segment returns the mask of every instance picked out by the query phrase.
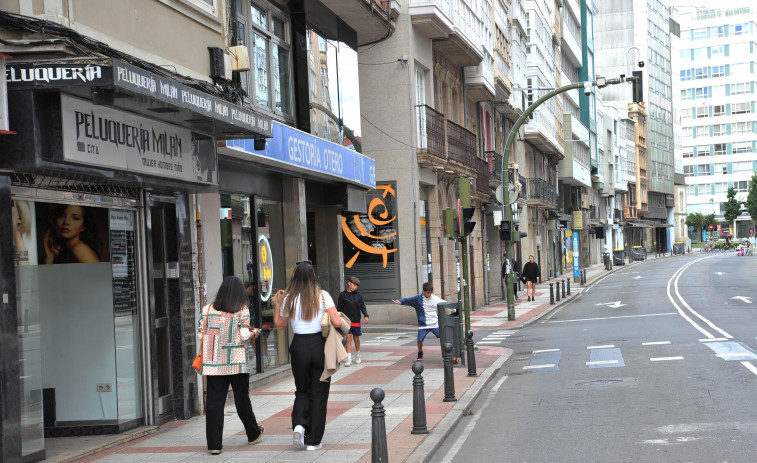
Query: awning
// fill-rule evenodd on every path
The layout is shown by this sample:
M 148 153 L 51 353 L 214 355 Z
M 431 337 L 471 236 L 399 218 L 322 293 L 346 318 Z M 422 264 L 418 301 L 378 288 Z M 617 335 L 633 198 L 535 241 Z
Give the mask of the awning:
M 221 139 L 268 138 L 272 136 L 272 121 L 269 117 L 244 107 L 229 102 L 208 93 L 113 58 L 77 58 L 67 59 L 8 62 L 6 74 L 8 91 L 36 89 L 58 89 L 62 92 L 90 100 L 93 104 L 115 107 L 143 115 L 149 118 L 180 126 Z

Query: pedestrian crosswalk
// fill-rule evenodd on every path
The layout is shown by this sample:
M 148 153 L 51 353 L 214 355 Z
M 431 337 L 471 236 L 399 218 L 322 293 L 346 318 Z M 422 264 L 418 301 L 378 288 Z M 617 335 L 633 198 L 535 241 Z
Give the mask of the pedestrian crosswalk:
M 738 361 L 757 376 L 757 367 L 749 362 L 757 359 L 757 352 L 739 342 L 719 338 L 717 339 L 704 339 L 698 340 L 713 352 L 717 358 L 728 361 Z M 523 371 L 536 372 L 555 371 L 559 370 L 562 357 L 562 352 L 560 348 L 552 348 L 519 353 L 513 356 L 513 363 L 529 362 L 525 365 L 517 366 Z M 584 362 L 585 366 L 589 368 L 617 368 L 626 366 L 621 348 L 611 344 L 587 346 L 588 356 Z M 638 344 L 643 348 L 648 348 L 651 355 L 647 357 L 649 362 L 665 362 L 685 360 L 684 355 L 653 356 L 660 353 L 655 347 L 662 346 L 669 346 L 676 347 L 669 341 L 649 341 Z
M 478 345 L 496 344 L 500 344 L 507 339 L 512 335 L 518 331 L 516 330 L 499 330 L 488 335 L 481 340 L 476 343 Z
M 384 333 L 376 335 L 365 335 L 361 336 L 361 345 L 373 346 L 390 345 L 396 345 L 398 340 L 408 340 L 415 339 L 415 333 L 397 332 L 390 333 Z

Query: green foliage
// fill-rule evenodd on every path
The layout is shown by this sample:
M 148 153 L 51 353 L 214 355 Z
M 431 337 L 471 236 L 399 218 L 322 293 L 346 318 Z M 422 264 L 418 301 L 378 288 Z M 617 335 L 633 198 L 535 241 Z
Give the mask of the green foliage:
M 717 221 L 715 215 L 715 213 L 710 213 L 710 214 L 703 216 L 703 227 L 708 228 L 709 230 L 709 225 L 713 225 L 713 229 L 717 229 Z
M 757 172 L 755 172 L 751 178 L 751 182 L 749 187 L 747 199 L 745 203 L 746 209 L 750 215 L 753 221 L 757 221 Z
M 701 229 L 704 225 L 704 216 L 700 213 L 695 212 L 687 215 L 686 221 L 685 222 L 687 226 L 691 226 L 697 229 Z
M 728 189 L 727 196 L 727 200 L 725 204 L 724 218 L 731 226 L 735 220 L 741 213 L 741 208 L 739 202 L 735 199 L 736 193 L 733 187 Z

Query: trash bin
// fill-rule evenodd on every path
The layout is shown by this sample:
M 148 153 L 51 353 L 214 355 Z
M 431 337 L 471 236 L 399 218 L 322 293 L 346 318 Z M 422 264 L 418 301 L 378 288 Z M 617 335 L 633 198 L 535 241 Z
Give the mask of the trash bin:
M 645 254 L 644 250 L 642 246 L 633 246 L 631 249 L 631 256 L 634 261 L 643 261 L 645 256 Z
M 685 243 L 683 242 L 674 242 L 672 250 L 674 255 L 675 254 L 684 254 L 685 252 Z
M 624 258 L 625 260 L 625 254 L 624 249 L 620 248 L 622 249 L 614 249 L 613 252 L 613 265 L 624 265 L 625 263 Z
M 458 302 L 447 302 L 437 304 L 439 330 L 440 332 L 440 341 L 442 346 L 446 343 L 451 343 L 453 347 L 452 354 L 454 358 L 461 358 L 460 343 L 459 313 Z

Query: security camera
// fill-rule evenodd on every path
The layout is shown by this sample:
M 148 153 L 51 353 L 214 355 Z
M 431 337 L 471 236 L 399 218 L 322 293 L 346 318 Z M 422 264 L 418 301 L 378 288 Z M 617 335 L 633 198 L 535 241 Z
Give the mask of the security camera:
M 639 68 L 643 68 L 645 66 L 645 62 L 643 60 L 638 62 L 638 66 Z
M 590 82 L 585 82 L 584 85 L 584 93 L 586 96 L 590 96 L 592 93 L 592 83 Z

